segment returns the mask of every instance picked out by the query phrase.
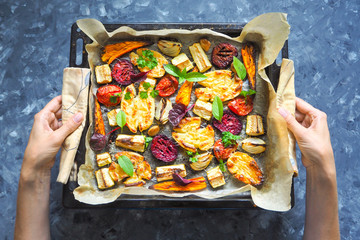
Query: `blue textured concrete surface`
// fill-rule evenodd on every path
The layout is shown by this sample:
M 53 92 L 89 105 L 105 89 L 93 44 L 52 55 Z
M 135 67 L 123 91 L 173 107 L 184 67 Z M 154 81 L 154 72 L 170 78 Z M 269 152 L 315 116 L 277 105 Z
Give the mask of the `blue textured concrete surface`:
M 359 195 L 360 187 L 359 142 L 360 94 L 359 67 L 360 47 L 359 14 L 360 6 L 359 1 L 314 0 L 310 1 L 290 0 L 276 1 L 246 0 L 232 1 L 203 1 L 177 0 L 168 2 L 152 0 L 125 0 L 114 3 L 92 0 L 77 2 L 55 0 L 49 1 L 1 0 L 0 5 L 0 60 L 1 64 L 0 79 L 0 154 L 1 158 L 0 171 L 0 239 L 13 239 L 13 228 L 15 220 L 17 185 L 24 151 L 32 125 L 34 115 L 51 99 L 61 93 L 62 83 L 62 70 L 69 65 L 70 26 L 79 18 L 96 18 L 105 23 L 170 22 L 245 22 L 265 12 L 279 11 L 288 13 L 288 21 L 291 26 L 289 41 L 289 56 L 295 61 L 296 75 L 296 94 L 328 114 L 328 119 L 336 161 L 339 199 L 339 214 L 342 239 L 358 239 L 360 235 L 359 222 L 360 218 Z M 61 204 L 61 193 L 62 185 L 55 182 L 58 165 L 58 160 L 53 170 L 50 211 L 51 233 L 53 239 L 301 239 L 303 232 L 305 205 L 305 170 L 299 161 L 300 168 L 299 177 L 295 179 L 295 208 L 285 213 L 278 213 L 260 210 L 94 210 L 76 210 L 64 209 Z M 296 155 L 300 160 L 300 152 Z

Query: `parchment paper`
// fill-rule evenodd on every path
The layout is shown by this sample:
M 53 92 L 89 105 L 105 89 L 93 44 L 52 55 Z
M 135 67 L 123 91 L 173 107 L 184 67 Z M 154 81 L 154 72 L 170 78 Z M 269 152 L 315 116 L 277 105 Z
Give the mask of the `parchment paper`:
M 217 198 L 229 195 L 240 194 L 251 189 L 251 193 L 254 203 L 262 208 L 278 211 L 285 211 L 290 209 L 290 202 L 291 180 L 294 173 L 291 158 L 295 159 L 292 136 L 288 132 L 286 125 L 277 112 L 276 108 L 283 104 L 290 112 L 294 112 L 294 93 L 293 74 L 287 74 L 293 70 L 293 64 L 282 69 L 282 76 L 289 76 L 280 78 L 281 92 L 276 93 L 265 72 L 265 67 L 273 63 L 287 38 L 289 33 L 289 26 L 286 20 L 286 15 L 281 13 L 270 13 L 259 16 L 247 24 L 239 37 L 233 39 L 228 36 L 206 29 L 189 31 L 185 30 L 173 29 L 154 31 L 136 31 L 128 27 L 122 27 L 111 33 L 106 32 L 102 24 L 95 19 L 85 19 L 77 21 L 79 28 L 89 36 L 94 42 L 86 47 L 90 67 L 93 74 L 95 66 L 101 64 L 101 48 L 107 44 L 124 40 L 147 38 L 155 42 L 161 37 L 170 37 L 179 39 L 183 42 L 195 42 L 204 36 L 210 38 L 215 42 L 227 41 L 238 46 L 243 42 L 252 41 L 258 46 L 259 50 L 257 85 L 257 92 L 255 101 L 254 112 L 266 117 L 267 127 L 267 151 L 256 159 L 264 171 L 265 179 L 263 186 L 258 189 L 233 180 L 232 176 L 226 175 L 227 184 L 222 188 L 213 190 L 210 186 L 205 190 L 197 193 L 169 194 L 151 190 L 146 187 L 134 188 L 125 188 L 121 185 L 113 189 L 102 191 L 98 190 L 93 170 L 97 169 L 95 161 L 95 154 L 89 147 L 87 141 L 87 148 L 85 164 L 81 166 L 78 175 L 80 187 L 74 190 L 74 195 L 76 199 L 84 203 L 93 204 L 107 203 L 113 201 L 123 193 L 139 195 L 162 195 L 174 197 L 181 197 L 189 195 L 194 195 L 208 199 Z M 90 116 L 93 116 L 93 98 L 90 98 L 89 104 Z M 92 128 L 90 124 L 87 140 L 91 136 Z M 180 158 L 174 164 L 186 161 Z M 110 146 L 110 151 L 115 150 L 114 146 Z M 188 50 L 182 50 L 189 56 Z M 151 180 L 148 184 L 153 184 L 155 180 Z M 94 87 L 91 92 L 95 93 L 96 89 Z M 92 73 L 92 83 L 95 81 Z M 205 175 L 204 172 L 195 174 Z M 284 59 L 283 63 L 288 62 Z M 152 166 L 154 165 L 148 160 Z

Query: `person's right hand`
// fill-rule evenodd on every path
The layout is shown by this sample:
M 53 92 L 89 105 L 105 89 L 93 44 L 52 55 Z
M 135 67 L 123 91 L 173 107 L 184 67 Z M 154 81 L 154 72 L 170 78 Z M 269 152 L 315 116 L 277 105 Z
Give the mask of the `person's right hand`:
M 295 117 L 291 115 L 288 111 L 281 107 L 277 110 L 285 120 L 290 131 L 294 134 L 302 155 L 302 162 L 305 167 L 315 166 L 328 169 L 334 167 L 333 154 L 327 122 L 327 115 L 323 112 L 315 108 L 300 98 L 296 98 L 296 108 Z

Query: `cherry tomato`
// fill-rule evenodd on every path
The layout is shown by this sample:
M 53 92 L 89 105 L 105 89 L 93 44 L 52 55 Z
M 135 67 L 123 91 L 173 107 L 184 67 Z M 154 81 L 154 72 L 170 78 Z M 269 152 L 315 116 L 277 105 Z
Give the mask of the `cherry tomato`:
M 160 80 L 155 89 L 159 91 L 159 96 L 163 97 L 167 97 L 171 95 L 177 90 L 178 86 L 178 82 L 176 78 L 174 76 L 167 74 Z
M 247 96 L 246 99 L 242 96 L 239 97 L 234 99 L 228 103 L 228 108 L 237 115 L 244 116 L 248 115 L 253 109 L 253 102 L 251 97 Z
M 216 141 L 214 145 L 214 153 L 215 157 L 219 160 L 227 160 L 230 156 L 231 154 L 235 152 L 238 146 L 238 144 L 231 145 L 227 147 L 224 147 L 224 146 L 221 139 L 220 139 Z
M 98 88 L 96 96 L 99 102 L 109 107 L 110 106 L 115 106 L 119 104 L 121 100 L 121 91 L 122 93 L 121 87 L 120 87 L 116 85 L 108 85 Z

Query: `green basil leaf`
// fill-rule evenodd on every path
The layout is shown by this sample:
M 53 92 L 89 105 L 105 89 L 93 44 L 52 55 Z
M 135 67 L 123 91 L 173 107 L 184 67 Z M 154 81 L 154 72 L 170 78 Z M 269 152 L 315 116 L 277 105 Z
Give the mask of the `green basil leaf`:
M 159 90 L 152 90 L 150 94 L 151 97 L 156 98 L 156 96 L 160 95 L 159 94 Z
M 206 77 L 204 74 L 197 72 L 191 72 L 186 74 L 186 80 L 190 82 L 197 82 L 202 81 L 206 79 L 207 79 L 207 75 Z
M 124 171 L 127 174 L 132 177 L 133 175 L 134 169 L 133 165 L 131 161 L 127 156 L 123 155 L 122 155 L 117 159 L 120 166 Z
M 251 95 L 256 94 L 256 91 L 252 89 L 249 89 L 248 91 L 248 95 Z
M 130 92 L 126 92 L 124 98 L 126 100 L 130 100 L 131 99 L 131 95 Z
M 171 64 L 166 64 L 168 65 L 164 65 L 164 67 L 165 71 L 171 75 L 176 77 L 180 77 L 181 76 L 181 72 L 179 68 Z
M 233 65 L 236 71 L 238 76 L 243 80 L 246 78 L 246 69 L 242 62 L 237 58 L 238 57 L 233 56 Z
M 186 79 L 182 77 L 179 77 L 179 84 L 182 84 Z
M 213 116 L 219 121 L 221 121 L 223 114 L 223 104 L 220 98 L 221 97 L 215 96 L 214 101 L 213 99 L 212 110 Z
M 179 76 L 186 78 L 187 72 L 186 68 L 185 68 L 181 71 L 181 75 Z
M 147 99 L 148 97 L 148 93 L 145 91 L 140 91 L 140 98 L 143 99 Z
M 240 96 L 243 96 L 245 98 L 248 96 L 255 94 L 256 94 L 256 91 L 251 89 L 247 90 L 249 91 L 242 91 L 240 92 Z
M 121 126 L 121 132 L 126 123 L 126 115 L 124 111 L 120 110 L 119 111 L 116 116 L 116 123 L 117 123 L 120 128 Z

